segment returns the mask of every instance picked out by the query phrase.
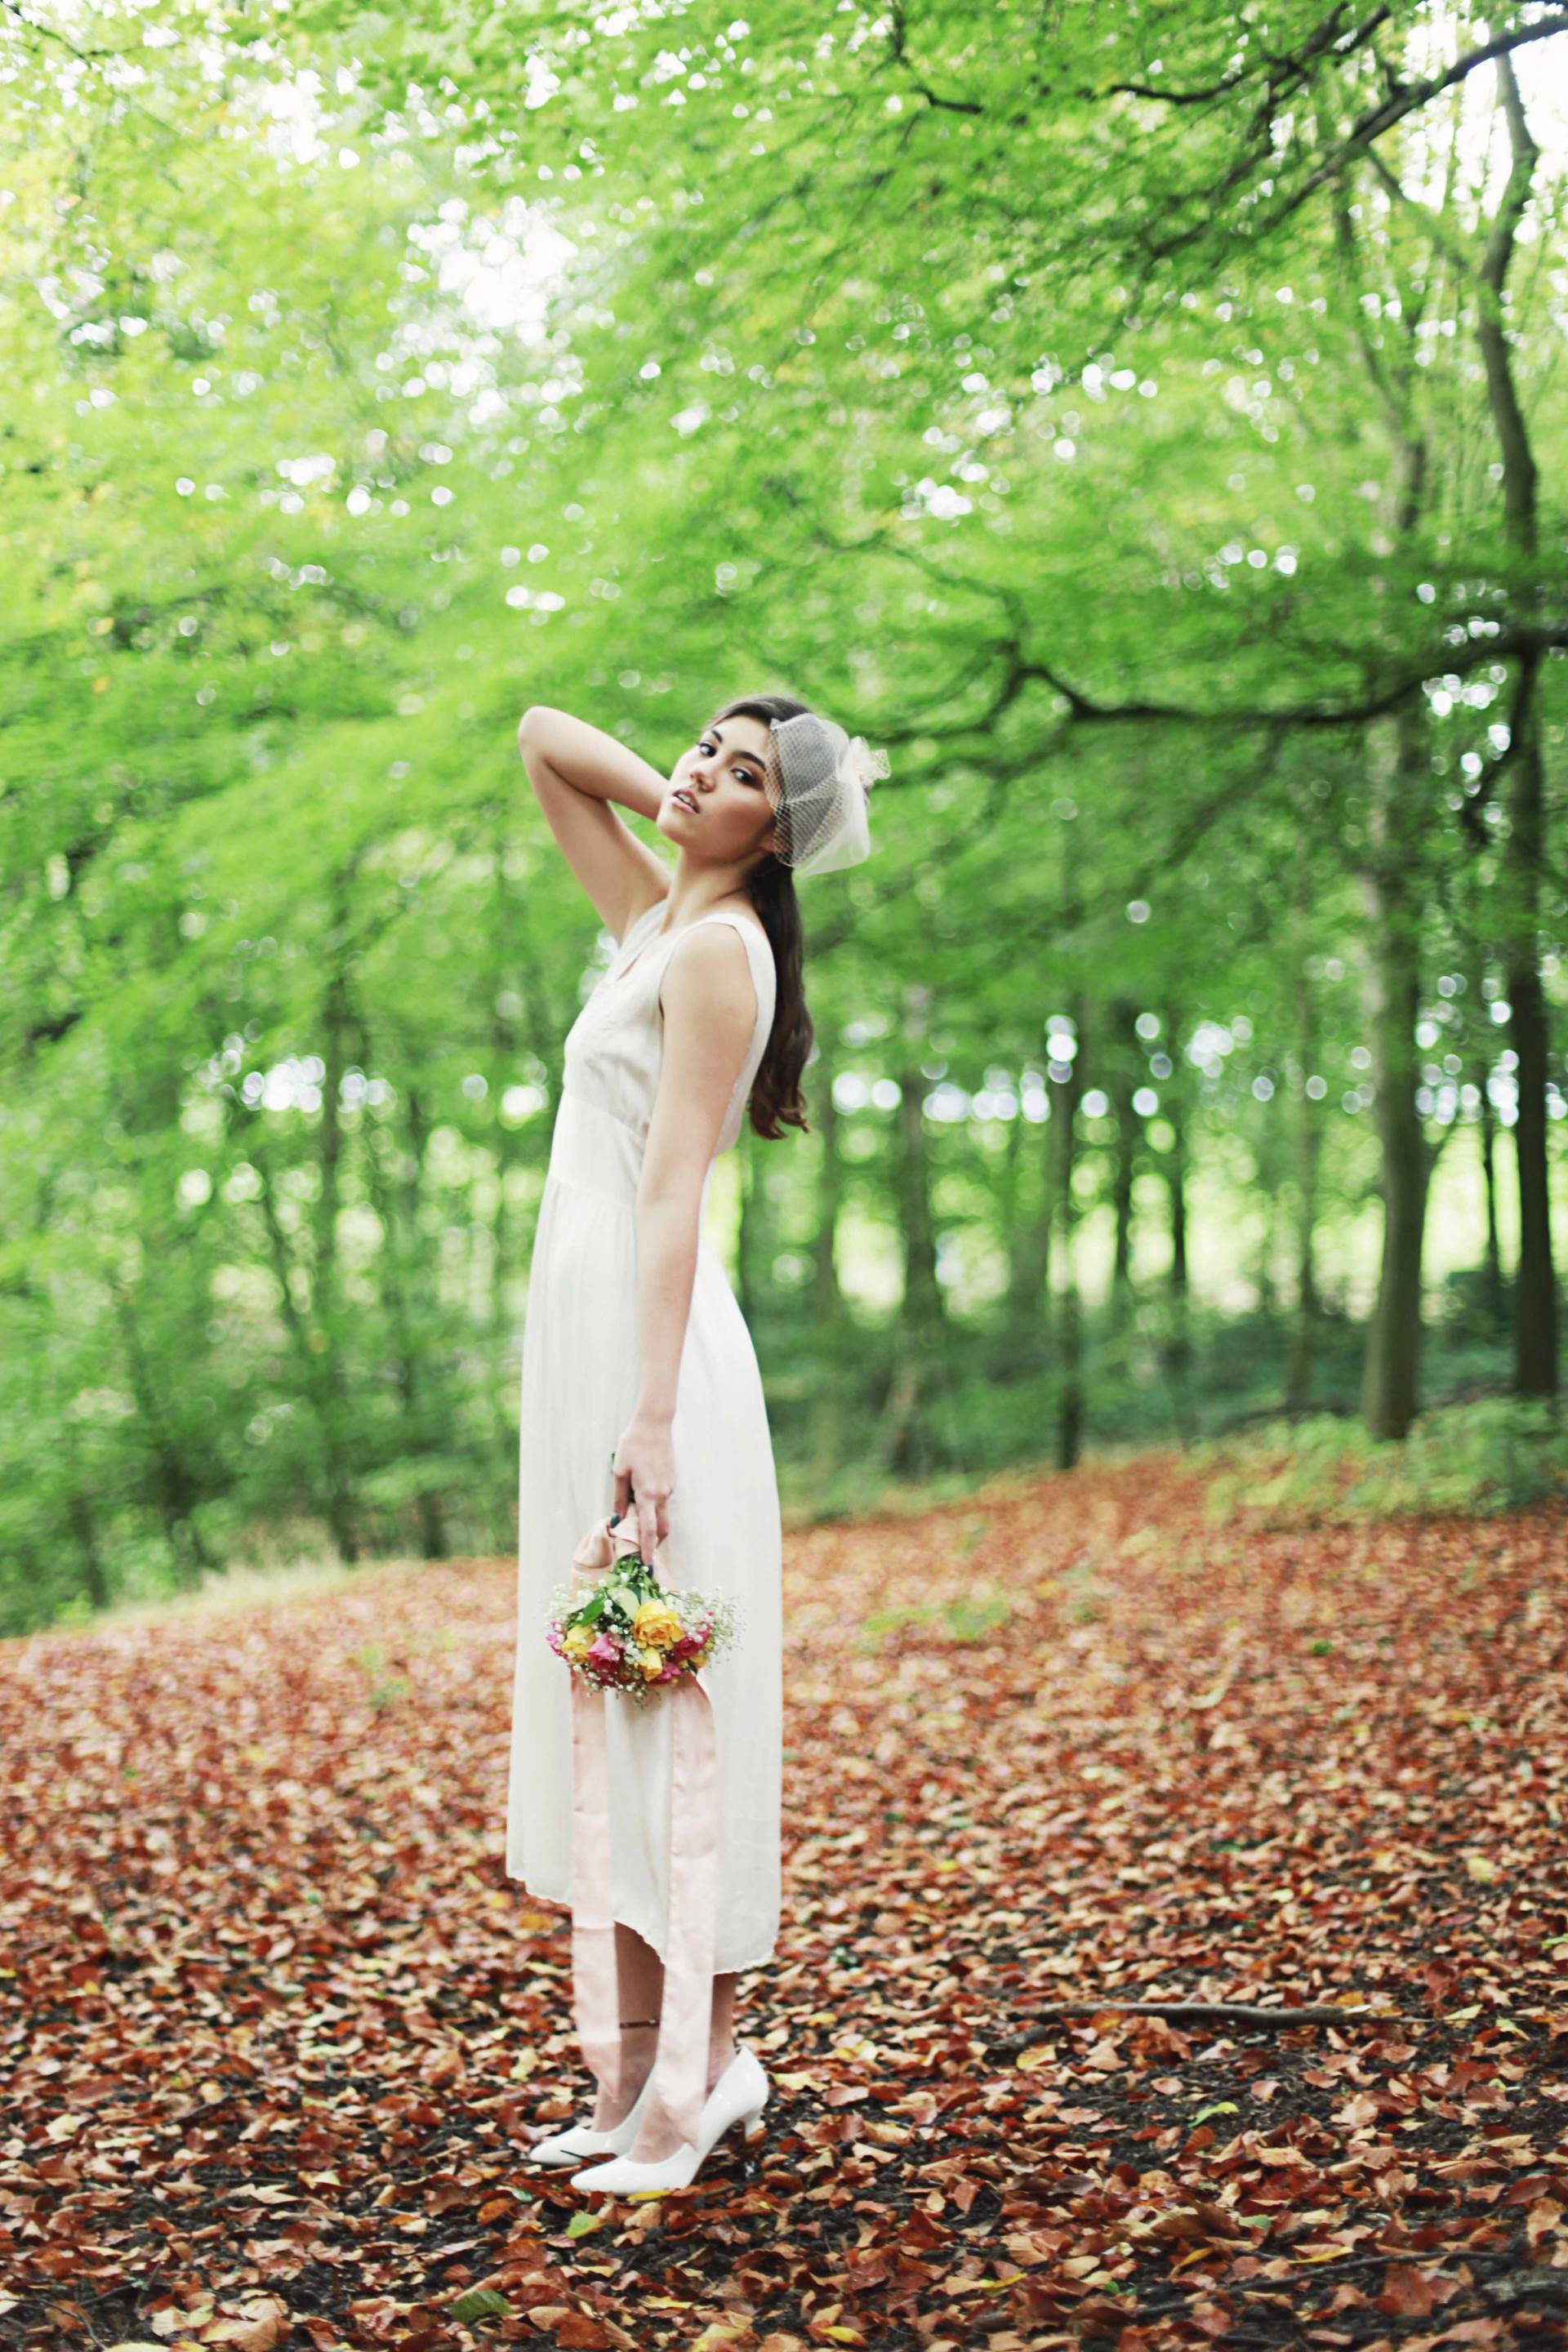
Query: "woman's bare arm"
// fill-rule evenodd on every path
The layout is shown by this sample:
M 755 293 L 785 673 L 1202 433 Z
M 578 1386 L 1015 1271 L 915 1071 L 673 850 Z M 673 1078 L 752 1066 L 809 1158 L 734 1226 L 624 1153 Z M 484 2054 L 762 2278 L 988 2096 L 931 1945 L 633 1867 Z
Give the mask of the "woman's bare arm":
M 640 1381 L 633 1417 L 616 1451 L 616 1509 L 626 1507 L 628 1486 L 634 1492 L 644 1559 L 668 1531 L 668 1502 L 673 1474 L 671 1431 L 697 1260 L 702 1185 L 754 1033 L 758 1004 L 745 946 L 728 923 L 701 923 L 672 950 L 660 985 L 665 1018 L 660 1076 L 641 1167 L 636 1203 Z
M 668 893 L 669 871 L 658 856 L 631 833 L 610 804 L 616 801 L 650 820 L 656 817 L 668 785 L 656 768 L 595 725 L 548 706 L 532 706 L 524 712 L 518 732 L 519 749 L 533 789 L 556 839 L 604 923 L 619 939 L 654 900 Z

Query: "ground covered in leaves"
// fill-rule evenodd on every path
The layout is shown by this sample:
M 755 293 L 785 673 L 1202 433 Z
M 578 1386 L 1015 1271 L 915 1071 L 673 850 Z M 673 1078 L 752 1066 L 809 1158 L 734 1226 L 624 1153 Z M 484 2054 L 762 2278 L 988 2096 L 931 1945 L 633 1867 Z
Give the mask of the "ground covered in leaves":
M 530 2137 L 586 2109 L 588 2082 L 571 2034 L 569 1920 L 505 1880 L 501 1858 L 515 1595 L 505 1561 L 361 1574 L 345 1590 L 264 1608 L 0 1644 L 7 1829 L 0 2007 L 0 2339 L 26 2347 L 456 2347 L 499 2342 L 682 2352 L 781 2352 L 811 2346 L 1040 2347 L 1542 2346 L 1568 2339 L 1567 1508 L 1498 1519 L 1271 1531 L 1205 1521 L 1199 1485 L 1175 1456 L 995 1486 L 942 1510 L 799 1533 L 786 1545 L 785 1913 L 774 1962 L 742 1979 L 742 2025 L 773 2082 L 758 2156 L 731 2134 L 688 2191 L 612 2204 L 516 2162 Z M 1116 2001 L 1371 2006 L 1382 2021 L 1258 2025 L 1125 2014 Z

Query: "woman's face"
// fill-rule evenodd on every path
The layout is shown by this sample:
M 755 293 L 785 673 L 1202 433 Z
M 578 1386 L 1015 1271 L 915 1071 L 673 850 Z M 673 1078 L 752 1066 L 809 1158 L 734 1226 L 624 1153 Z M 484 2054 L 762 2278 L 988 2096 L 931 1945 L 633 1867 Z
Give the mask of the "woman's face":
M 773 811 L 767 782 L 772 740 L 766 723 L 750 715 L 735 715 L 712 723 L 677 762 L 657 818 L 658 828 L 679 845 L 716 862 L 742 861 L 770 845 Z

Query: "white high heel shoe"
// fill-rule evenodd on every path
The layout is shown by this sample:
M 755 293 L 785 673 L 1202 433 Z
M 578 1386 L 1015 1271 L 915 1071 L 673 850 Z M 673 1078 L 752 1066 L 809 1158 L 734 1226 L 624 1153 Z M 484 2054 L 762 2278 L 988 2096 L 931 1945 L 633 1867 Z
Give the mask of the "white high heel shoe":
M 670 2156 L 659 2160 L 639 2161 L 622 2152 L 606 2163 L 589 2167 L 571 2176 L 573 2188 L 618 2196 L 688 2187 L 721 2135 L 737 2120 L 743 2120 L 746 2140 L 753 2140 L 763 2132 L 763 2112 L 771 2089 L 765 2070 L 748 2045 L 742 2044 L 709 2094 L 700 2116 L 697 2145 L 684 2141 Z
M 602 2128 L 578 2123 L 537 2140 L 522 2152 L 523 2163 L 551 2167 L 582 2163 L 584 2159 L 621 2155 L 634 2144 L 649 2094 L 652 2076 L 651 2069 L 631 2108 L 617 2125 Z

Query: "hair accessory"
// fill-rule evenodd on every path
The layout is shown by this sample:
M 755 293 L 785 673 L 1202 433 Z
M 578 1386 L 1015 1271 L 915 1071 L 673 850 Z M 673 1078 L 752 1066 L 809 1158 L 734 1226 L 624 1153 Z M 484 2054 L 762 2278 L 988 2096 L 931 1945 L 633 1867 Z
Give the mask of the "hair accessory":
M 777 745 L 778 786 L 775 805 L 775 855 L 798 875 L 824 874 L 860 863 L 871 855 L 867 803 L 873 783 L 889 773 L 889 754 L 816 711 L 808 711 L 769 722 Z

